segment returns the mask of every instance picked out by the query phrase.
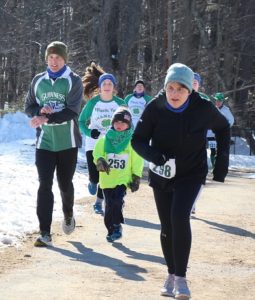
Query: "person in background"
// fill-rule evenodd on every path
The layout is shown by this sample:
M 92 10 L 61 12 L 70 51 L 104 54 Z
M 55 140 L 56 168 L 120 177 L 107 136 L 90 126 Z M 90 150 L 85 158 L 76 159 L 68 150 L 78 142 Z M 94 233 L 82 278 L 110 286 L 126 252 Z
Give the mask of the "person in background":
M 131 112 L 132 116 L 133 124 L 134 128 L 135 128 L 141 116 L 144 109 L 149 102 L 152 98 L 152 97 L 146 94 L 145 93 L 145 85 L 143 80 L 140 79 L 135 82 L 134 90 L 133 93 L 126 96 L 124 100 L 126 103 Z
M 201 98 L 206 100 L 210 101 L 210 100 L 209 96 L 204 93 L 201 92 L 200 89 L 202 81 L 202 79 L 200 75 L 201 74 L 195 73 L 194 74 L 194 78 L 192 86 L 194 90 L 194 91 L 198 92 Z
M 74 197 L 74 187 L 72 181 L 76 166 L 77 161 L 78 147 L 81 147 L 82 141 L 78 126 L 78 115 L 79 115 L 83 98 L 83 85 L 80 77 L 76 74 L 66 65 L 67 61 L 67 46 L 63 43 L 58 41 L 54 41 L 47 46 L 45 57 L 48 66 L 47 70 L 35 76 L 32 81 L 31 85 L 25 100 L 25 113 L 32 118 L 30 123 L 37 131 L 36 156 L 36 163 L 39 179 L 39 187 L 37 195 L 37 215 L 39 220 L 40 234 L 36 240 L 34 246 L 52 246 L 51 228 L 54 199 L 52 188 L 55 169 L 62 200 L 62 206 L 64 217 L 62 225 L 64 233 L 71 234 L 75 228 L 75 220 L 73 215 Z
M 122 228 L 121 223 L 124 223 L 123 211 L 124 197 L 126 194 L 127 187 L 130 187 L 131 191 L 134 192 L 138 190 L 143 168 L 143 160 L 133 149 L 130 142 L 133 131 L 131 112 L 125 107 L 119 107 L 114 114 L 111 123 L 111 128 L 107 131 L 106 135 L 98 140 L 93 151 L 94 161 L 99 172 L 99 183 L 103 191 L 105 202 L 105 207 L 104 222 L 108 232 L 106 238 L 108 242 L 114 242 L 122 237 Z
M 149 184 L 152 188 L 161 225 L 161 233 L 160 237 L 162 249 L 167 266 L 168 274 L 164 285 L 161 290 L 161 295 L 174 297 L 178 299 L 189 299 L 191 295 L 186 278 L 186 274 L 191 246 L 190 212 L 194 202 L 202 186 L 205 182 L 208 170 L 206 144 L 206 133 L 209 128 L 214 130 L 219 147 L 216 163 L 213 172 L 213 181 L 224 182 L 228 171 L 230 130 L 227 120 L 215 107 L 210 101 L 203 100 L 198 93 L 193 90 L 192 85 L 194 77 L 193 71 L 186 65 L 177 62 L 169 67 L 164 83 L 164 88 L 146 107 L 135 129 L 132 139 L 131 144 L 136 152 L 149 162 Z
M 99 174 L 93 161 L 93 157 L 92 153 L 98 138 L 104 136 L 111 124 L 111 118 L 116 109 L 121 105 L 125 105 L 124 100 L 116 96 L 115 97 L 116 79 L 113 74 L 108 73 L 104 73 L 97 77 L 97 75 L 100 71 L 99 67 L 94 64 L 88 73 L 88 70 L 83 78 L 84 90 L 89 95 L 94 94 L 93 98 L 89 98 L 82 111 L 79 117 L 79 126 L 82 133 L 86 135 L 85 143 L 85 147 L 89 176 L 89 180 L 88 189 L 91 195 L 97 195 L 96 200 L 93 206 L 95 213 L 103 215 L 103 194 L 101 189 L 98 185 L 99 179 Z
M 210 101 L 210 97 L 205 94 L 199 91 L 200 87 L 201 87 L 202 79 L 200 75 L 200 74 L 194 72 L 194 78 L 193 82 L 192 87 L 194 91 L 199 93 L 199 95 L 202 99 Z M 194 202 L 191 212 L 193 214 L 197 213 L 196 212 L 196 203 L 202 191 L 203 186 L 202 186 L 198 195 Z
M 232 113 L 229 108 L 225 104 L 224 106 L 224 101 L 228 99 L 226 98 L 225 98 L 224 94 L 220 92 L 217 92 L 212 96 L 215 102 L 215 105 L 218 109 L 222 115 L 224 115 L 227 120 L 228 120 L 230 127 L 232 127 L 234 123 L 234 117 Z M 211 130 L 209 130 L 207 136 L 208 142 L 208 146 L 210 150 L 210 156 L 212 167 L 214 166 L 216 158 L 217 152 L 217 143 L 214 132 Z

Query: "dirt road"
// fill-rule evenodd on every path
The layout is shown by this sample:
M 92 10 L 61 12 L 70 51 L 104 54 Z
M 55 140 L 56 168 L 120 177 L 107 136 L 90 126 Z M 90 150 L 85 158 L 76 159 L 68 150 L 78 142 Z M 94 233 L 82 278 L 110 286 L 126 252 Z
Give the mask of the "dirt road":
M 165 299 L 158 295 L 166 276 L 166 269 L 162 255 L 159 240 L 160 228 L 151 190 L 145 181 L 138 192 L 127 196 L 125 209 L 126 223 L 123 230 L 124 236 L 120 242 L 112 244 L 106 242 L 105 238 L 106 234 L 102 217 L 93 213 L 92 208 L 93 198 L 87 198 L 76 201 L 84 205 L 84 211 L 77 219 L 77 229 L 71 236 L 65 236 L 62 232 L 59 224 L 54 224 L 53 248 L 45 249 L 33 248 L 33 242 L 36 236 L 30 236 L 19 250 L 10 248 L 0 252 L 0 300 L 44 300 L 123 299 Z M 209 179 L 197 204 L 197 211 L 196 218 L 192 218 L 193 242 L 187 277 L 189 278 L 193 300 L 212 300 L 219 299 L 224 300 L 255 299 L 255 180 L 228 176 L 225 184 L 215 183 Z

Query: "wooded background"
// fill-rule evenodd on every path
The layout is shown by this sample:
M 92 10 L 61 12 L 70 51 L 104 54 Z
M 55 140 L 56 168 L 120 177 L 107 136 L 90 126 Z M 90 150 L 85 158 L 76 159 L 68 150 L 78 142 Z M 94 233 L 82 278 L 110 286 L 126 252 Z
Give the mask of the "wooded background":
M 7 103 L 11 107 L 21 107 L 23 101 L 31 80 L 36 73 L 43 71 L 46 67 L 44 56 L 47 44 L 55 39 L 65 42 L 69 48 L 69 66 L 82 77 L 86 68 L 92 60 L 98 63 L 108 72 L 114 73 L 118 81 L 118 95 L 123 96 L 132 91 L 135 79 L 141 78 L 145 79 L 147 92 L 153 96 L 162 88 L 166 72 L 170 64 L 177 62 L 185 63 L 202 76 L 202 90 L 209 95 L 221 91 L 228 97 L 228 104 L 235 117 L 235 127 L 240 135 L 247 138 L 251 147 L 255 150 L 254 133 L 251 129 L 255 129 L 255 20 L 255 6 L 253 0 L 186 0 L 182 1 L 172 0 L 60 0 L 0 0 L 0 54 L 1 58 L 0 77 L 0 109 L 4 109 Z

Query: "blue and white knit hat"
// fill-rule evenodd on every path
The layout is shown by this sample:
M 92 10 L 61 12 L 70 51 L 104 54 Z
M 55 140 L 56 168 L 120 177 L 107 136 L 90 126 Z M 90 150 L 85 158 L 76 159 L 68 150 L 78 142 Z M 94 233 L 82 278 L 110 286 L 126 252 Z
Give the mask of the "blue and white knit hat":
M 107 73 L 102 74 L 99 78 L 98 82 L 98 86 L 101 87 L 102 82 L 107 79 L 111 80 L 114 86 L 116 86 L 117 82 L 116 79 L 113 74 Z
M 200 85 L 202 80 L 200 74 L 194 72 L 194 80 L 197 80 Z
M 194 74 L 192 70 L 187 66 L 183 64 L 179 63 L 173 63 L 169 68 L 165 79 L 164 86 L 166 89 L 166 85 L 170 82 L 177 82 L 184 85 L 191 93 L 192 90 L 192 85 L 194 78 Z

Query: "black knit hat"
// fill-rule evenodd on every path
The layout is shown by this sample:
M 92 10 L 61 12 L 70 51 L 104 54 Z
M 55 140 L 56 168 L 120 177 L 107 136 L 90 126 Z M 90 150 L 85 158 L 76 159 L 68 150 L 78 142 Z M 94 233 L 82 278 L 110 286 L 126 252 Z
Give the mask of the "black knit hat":
M 57 41 L 52 41 L 47 47 L 45 54 L 45 60 L 47 61 L 48 56 L 51 54 L 56 54 L 62 57 L 65 61 L 66 64 L 67 62 L 68 56 L 67 51 L 67 47 L 63 42 Z
M 136 80 L 135 84 L 135 88 L 137 84 L 143 84 L 141 85 L 145 86 L 144 81 L 141 79 L 137 80 Z
M 111 123 L 113 127 L 114 122 L 119 121 L 121 121 L 129 125 L 129 129 L 131 127 L 132 121 L 132 117 L 130 112 L 127 107 L 121 106 L 117 108 L 117 109 L 113 115 Z

